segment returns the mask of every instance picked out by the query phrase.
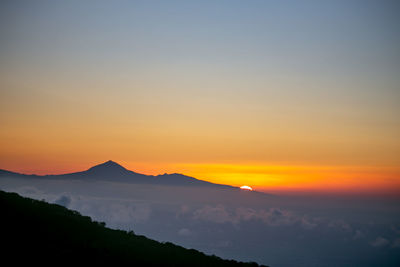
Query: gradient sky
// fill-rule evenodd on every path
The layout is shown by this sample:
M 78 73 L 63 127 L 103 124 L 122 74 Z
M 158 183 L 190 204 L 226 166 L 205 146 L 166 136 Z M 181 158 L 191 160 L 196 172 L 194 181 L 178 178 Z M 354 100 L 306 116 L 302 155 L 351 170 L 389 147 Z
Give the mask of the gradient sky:
M 393 1 L 0 1 L 0 168 L 28 173 L 60 173 L 84 170 L 95 164 L 111 159 L 134 171 L 150 174 L 180 172 L 210 181 L 238 185 L 247 184 L 261 190 L 368 190 L 400 190 L 400 5 Z

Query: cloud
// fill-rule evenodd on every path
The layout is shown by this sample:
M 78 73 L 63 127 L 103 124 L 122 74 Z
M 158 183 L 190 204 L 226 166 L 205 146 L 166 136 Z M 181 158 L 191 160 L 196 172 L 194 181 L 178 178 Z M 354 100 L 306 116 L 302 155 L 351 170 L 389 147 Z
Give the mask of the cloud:
M 54 203 L 62 206 L 67 207 L 69 206 L 71 202 L 71 198 L 67 196 L 63 195 L 61 196 L 57 199 L 54 202 Z
M 220 240 L 222 241 L 217 241 L 217 242 L 212 244 L 212 246 L 216 247 L 217 248 L 226 248 L 232 246 L 232 242 L 228 240 Z
M 142 223 L 148 220 L 150 216 L 151 212 L 150 208 L 147 204 L 127 202 L 118 202 L 114 203 L 107 205 L 102 206 L 99 210 L 100 213 L 111 222 L 116 223 L 131 223 L 129 222 L 138 223 Z
M 253 209 L 249 208 L 237 208 L 236 210 L 236 214 L 240 219 L 244 221 L 248 221 L 254 219 L 258 217 L 257 211 Z
M 352 231 L 352 229 L 350 225 L 344 221 L 342 220 L 333 220 L 335 221 L 331 221 L 328 225 L 328 227 L 330 227 L 338 229 L 342 231 L 344 231 L 348 232 Z
M 193 235 L 192 231 L 190 231 L 190 230 L 186 228 L 183 228 L 178 231 L 178 235 L 181 236 L 187 237 Z
M 149 219 L 152 212 L 149 204 L 130 200 L 114 198 L 91 197 L 87 196 L 75 196 L 71 197 L 64 195 L 55 198 L 54 203 L 65 206 L 73 210 L 77 210 L 82 214 L 86 215 L 97 221 L 105 221 L 109 225 L 115 227 L 120 227 L 124 224 L 143 223 Z
M 392 246 L 394 248 L 399 248 L 400 246 L 400 238 L 397 238 L 393 241 Z
M 197 210 L 193 214 L 193 218 L 216 223 L 227 223 L 238 224 L 242 222 L 253 220 L 258 220 L 270 226 L 277 226 L 298 224 L 307 229 L 311 229 L 317 226 L 317 221 L 306 216 L 300 216 L 296 215 L 290 211 L 277 208 L 274 208 L 257 210 L 250 208 L 245 208 L 241 207 L 234 210 L 229 210 L 223 205 L 220 204 L 216 206 L 205 206 Z
M 21 195 L 22 196 L 31 198 L 39 200 L 48 200 L 49 195 L 47 194 L 43 191 L 33 186 L 21 186 L 23 187 L 19 187 L 12 191 L 17 193 Z
M 400 229 L 397 227 L 393 225 L 392 224 L 391 228 L 396 234 L 400 234 Z
M 237 221 L 235 217 L 228 213 L 228 212 L 223 205 L 218 205 L 214 207 L 208 205 L 204 207 L 195 211 L 193 215 L 193 218 L 216 223 L 225 223 L 229 222 L 233 223 L 237 223 Z
M 386 246 L 389 242 L 388 240 L 384 238 L 379 236 L 375 240 L 370 242 L 370 245 L 374 247 L 381 247 Z
M 353 240 L 355 240 L 363 238 L 365 236 L 362 231 L 358 230 L 356 230 L 354 236 L 353 235 Z
M 43 192 L 39 190 L 35 187 L 31 186 L 23 186 L 25 187 L 21 187 L 16 190 L 18 192 L 23 195 L 42 195 L 43 193 Z
M 303 216 L 300 221 L 303 228 L 307 229 L 311 229 L 315 228 L 318 224 L 316 219 L 311 219 L 305 216 Z
M 189 206 L 187 205 L 181 205 L 181 207 L 180 208 L 176 214 L 176 218 L 184 217 L 185 215 L 189 214 L 190 210 Z
M 295 223 L 300 220 L 300 218 L 296 216 L 291 212 L 286 210 L 284 210 L 277 208 L 271 208 L 268 210 L 261 210 L 256 213 L 256 218 L 261 220 L 265 223 L 271 226 L 287 225 L 291 225 Z

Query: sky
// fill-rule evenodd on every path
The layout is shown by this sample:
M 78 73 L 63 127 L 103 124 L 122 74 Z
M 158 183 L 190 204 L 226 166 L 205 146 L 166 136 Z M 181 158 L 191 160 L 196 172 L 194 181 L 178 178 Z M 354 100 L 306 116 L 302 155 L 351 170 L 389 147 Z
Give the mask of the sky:
M 214 182 L 240 186 L 245 184 L 262 191 L 281 191 L 400 192 L 400 33 L 399 4 L 393 1 L 97 1 L 0 1 L 0 168 L 26 173 L 49 174 L 79 171 L 111 159 L 134 171 L 149 174 L 177 172 Z

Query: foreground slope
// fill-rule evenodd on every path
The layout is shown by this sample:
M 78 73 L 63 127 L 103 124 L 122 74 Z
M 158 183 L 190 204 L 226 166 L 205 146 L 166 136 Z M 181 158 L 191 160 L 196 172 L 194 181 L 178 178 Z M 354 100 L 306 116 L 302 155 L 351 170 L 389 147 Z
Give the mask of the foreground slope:
M 22 197 L 14 193 L 7 193 L 0 190 L 0 204 L 2 216 L 0 225 L 3 261 L 10 261 L 15 265 L 23 264 L 56 265 L 65 265 L 78 264 L 118 266 L 118 265 L 137 266 L 259 266 L 255 263 L 243 263 L 230 260 L 224 260 L 215 256 L 209 256 L 192 249 L 188 249 L 169 243 L 162 243 L 128 232 L 106 228 L 103 223 L 94 222 L 88 217 L 80 215 L 78 212 L 69 210 L 61 206 L 31 199 Z

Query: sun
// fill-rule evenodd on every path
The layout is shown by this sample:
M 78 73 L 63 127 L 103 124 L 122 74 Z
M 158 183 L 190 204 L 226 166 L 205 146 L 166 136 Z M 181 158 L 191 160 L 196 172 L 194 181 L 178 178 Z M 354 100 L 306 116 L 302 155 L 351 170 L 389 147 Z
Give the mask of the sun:
M 253 191 L 253 190 L 250 186 L 244 185 L 239 188 L 243 190 Z

